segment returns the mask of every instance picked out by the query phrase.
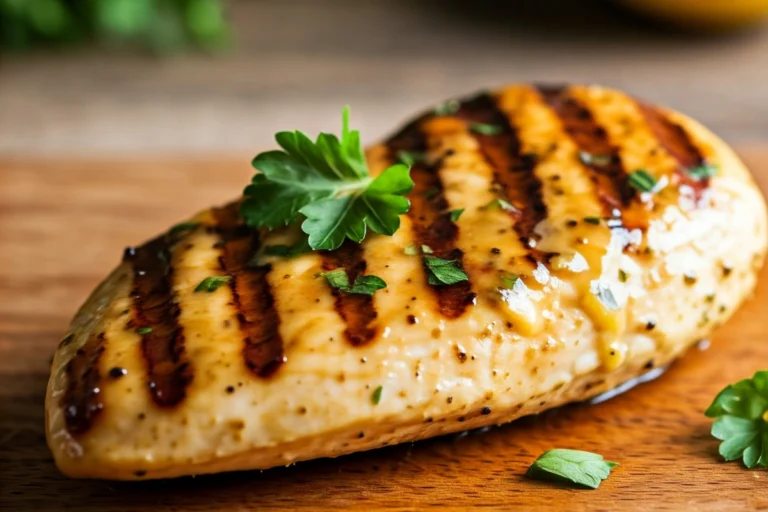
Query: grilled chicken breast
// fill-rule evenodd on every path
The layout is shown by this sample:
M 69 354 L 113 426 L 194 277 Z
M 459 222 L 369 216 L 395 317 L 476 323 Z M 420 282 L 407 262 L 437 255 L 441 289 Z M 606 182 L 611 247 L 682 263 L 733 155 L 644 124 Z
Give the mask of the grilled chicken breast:
M 569 402 L 587 399 L 672 360 L 727 319 L 752 289 L 766 252 L 766 207 L 749 174 L 732 150 L 698 123 L 678 113 L 646 104 L 618 91 L 595 86 L 544 87 L 515 86 L 458 101 L 421 116 L 385 142 L 366 151 L 372 174 L 380 172 L 407 151 L 426 155 L 412 166 L 411 208 L 393 237 L 370 235 L 362 245 L 348 243 L 336 251 L 307 253 L 293 258 L 265 256 L 261 247 L 292 242 L 295 231 L 259 232 L 244 227 L 236 203 L 200 213 L 189 222 L 126 252 L 122 262 L 80 309 L 56 351 L 46 401 L 48 441 L 60 470 L 69 476 L 132 480 L 277 466 L 318 457 L 329 457 L 509 421 Z M 413 244 L 429 246 L 436 257 L 459 260 L 470 280 L 449 286 L 429 285 L 422 257 L 404 251 Z M 353 278 L 361 273 L 381 276 L 389 286 L 370 297 L 333 290 L 317 273 L 342 267 Z M 659 182 L 651 193 L 636 190 L 631 172 L 644 169 Z M 228 283 L 207 294 L 194 290 L 208 276 L 230 276 Z M 700 170 L 709 164 L 718 168 L 713 178 Z M 464 209 L 458 220 L 449 212 Z

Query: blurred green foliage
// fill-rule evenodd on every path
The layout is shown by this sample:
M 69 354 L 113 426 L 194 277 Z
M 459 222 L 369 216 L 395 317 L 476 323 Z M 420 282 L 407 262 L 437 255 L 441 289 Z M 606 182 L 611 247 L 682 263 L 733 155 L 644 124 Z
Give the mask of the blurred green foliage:
M 217 50 L 226 47 L 229 41 L 230 32 L 225 16 L 225 0 L 0 0 L 0 49 L 21 51 L 38 46 L 58 46 L 86 42 L 110 45 L 128 45 L 161 53 L 169 53 L 192 47 L 208 50 Z

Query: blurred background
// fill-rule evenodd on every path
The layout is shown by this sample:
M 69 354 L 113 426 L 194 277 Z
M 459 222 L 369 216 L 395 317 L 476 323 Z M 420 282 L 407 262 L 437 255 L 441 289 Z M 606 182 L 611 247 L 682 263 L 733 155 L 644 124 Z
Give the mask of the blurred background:
M 337 130 L 341 106 L 349 104 L 367 142 L 383 136 L 410 115 L 447 97 L 513 81 L 596 82 L 615 86 L 697 117 L 731 142 L 741 144 L 768 139 L 768 33 L 762 20 L 768 10 L 768 0 L 302 0 L 0 0 L 0 154 L 10 155 L 93 155 L 254 153 L 273 144 L 272 135 L 280 129 Z

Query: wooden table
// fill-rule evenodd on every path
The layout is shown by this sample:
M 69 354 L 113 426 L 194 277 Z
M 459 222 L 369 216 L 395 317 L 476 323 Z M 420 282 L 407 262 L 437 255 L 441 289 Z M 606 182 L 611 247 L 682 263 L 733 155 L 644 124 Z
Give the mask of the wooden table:
M 274 131 L 301 129 L 313 135 L 321 130 L 338 130 L 342 106 L 351 105 L 353 125 L 360 128 L 367 141 L 378 139 L 413 113 L 450 96 L 517 81 L 586 82 L 616 86 L 641 97 L 673 107 L 698 119 L 733 144 L 768 140 L 768 27 L 733 36 L 707 37 L 663 31 L 610 9 L 610 0 L 288 0 L 273 1 L 231 0 L 236 43 L 230 52 L 214 57 L 192 54 L 166 59 L 92 51 L 0 57 L 0 154 L 28 155 L 137 154 L 209 154 L 213 152 L 249 152 L 272 145 Z
M 264 472 L 247 472 L 161 482 L 121 483 L 70 480 L 59 475 L 44 442 L 43 399 L 51 354 L 72 315 L 90 290 L 118 262 L 123 246 L 140 242 L 193 211 L 235 196 L 251 175 L 248 153 L 238 157 L 198 159 L 184 158 L 109 160 L 0 158 L 0 510 L 154 511 L 189 510 L 326 509 L 405 510 L 424 507 L 464 509 L 471 506 L 495 509 L 518 506 L 526 510 L 755 510 L 768 508 L 768 472 L 744 470 L 738 463 L 721 463 L 703 411 L 721 387 L 768 366 L 768 272 L 763 271 L 757 296 L 717 333 L 709 350 L 696 349 L 659 379 L 602 404 L 565 407 L 484 432 L 474 432 Z M 540 452 L 553 447 L 570 447 L 598 452 L 622 464 L 598 491 L 574 490 L 523 478 L 524 471 Z M 768 190 L 768 149 L 744 147 L 741 152 L 754 170 L 764 191 Z

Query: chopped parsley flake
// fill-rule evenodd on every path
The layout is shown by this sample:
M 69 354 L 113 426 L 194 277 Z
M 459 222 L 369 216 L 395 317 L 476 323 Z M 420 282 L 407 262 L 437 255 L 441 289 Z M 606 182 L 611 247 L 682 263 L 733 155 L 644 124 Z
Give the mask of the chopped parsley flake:
M 193 292 L 206 292 L 210 293 L 215 291 L 221 286 L 229 282 L 231 278 L 228 276 L 209 276 L 202 280 L 197 286 Z

